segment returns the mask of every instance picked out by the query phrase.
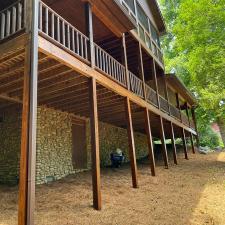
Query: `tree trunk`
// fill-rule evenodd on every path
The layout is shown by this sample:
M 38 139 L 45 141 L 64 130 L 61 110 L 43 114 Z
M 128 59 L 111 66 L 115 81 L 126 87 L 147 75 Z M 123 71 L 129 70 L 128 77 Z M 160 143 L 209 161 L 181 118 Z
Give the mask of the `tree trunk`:
M 222 140 L 225 148 L 225 119 L 223 118 L 218 118 L 217 120 L 219 128 L 220 128 L 220 132 L 222 137 Z

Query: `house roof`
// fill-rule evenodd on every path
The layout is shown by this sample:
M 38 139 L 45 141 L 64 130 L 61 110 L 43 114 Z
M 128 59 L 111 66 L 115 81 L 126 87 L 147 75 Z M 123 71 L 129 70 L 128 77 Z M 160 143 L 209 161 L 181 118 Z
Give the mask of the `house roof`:
M 148 3 L 152 12 L 153 16 L 155 19 L 156 24 L 161 35 L 165 34 L 166 32 L 166 27 L 165 22 L 163 17 L 158 3 L 157 0 L 148 0 Z
M 195 96 L 193 94 L 184 84 L 179 77 L 178 77 L 173 73 L 169 74 L 166 74 L 166 79 L 168 83 L 173 89 L 178 91 L 185 100 L 192 106 L 197 106 L 197 100 Z

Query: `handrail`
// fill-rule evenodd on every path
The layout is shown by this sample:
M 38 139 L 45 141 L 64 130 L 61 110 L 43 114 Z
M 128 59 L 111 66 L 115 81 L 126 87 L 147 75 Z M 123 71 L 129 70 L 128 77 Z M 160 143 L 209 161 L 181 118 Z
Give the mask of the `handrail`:
M 189 121 L 187 115 L 181 111 L 181 115 L 182 121 L 185 125 L 189 126 Z
M 166 99 L 160 95 L 159 94 L 160 106 L 160 107 L 164 112 L 169 113 L 168 103 Z
M 131 72 L 129 70 L 128 74 L 129 74 L 130 83 L 130 87 L 131 91 L 137 95 L 142 98 L 144 97 L 143 87 L 143 83 L 141 79 L 140 79 L 135 75 Z
M 96 44 L 94 44 L 95 54 L 95 66 L 102 71 L 118 82 L 125 87 L 127 87 L 126 80 L 126 71 L 125 67 L 99 46 Z
M 157 94 L 155 90 L 152 89 L 149 85 L 145 84 L 146 96 L 147 101 L 151 103 L 156 106 L 158 106 L 157 98 Z
M 170 108 L 171 116 L 175 117 L 176 119 L 180 120 L 180 113 L 179 109 L 174 106 L 175 105 L 170 104 Z
M 13 4 L 0 12 L 0 40 L 7 38 L 20 31 L 24 28 L 24 21 L 23 8 L 23 4 L 21 0 L 19 1 L 18 1 Z
M 69 50 L 86 61 L 89 61 L 88 46 L 89 38 L 87 37 L 72 25 L 48 6 L 40 0 L 39 5 L 39 31 L 50 38 L 57 42 L 65 48 Z

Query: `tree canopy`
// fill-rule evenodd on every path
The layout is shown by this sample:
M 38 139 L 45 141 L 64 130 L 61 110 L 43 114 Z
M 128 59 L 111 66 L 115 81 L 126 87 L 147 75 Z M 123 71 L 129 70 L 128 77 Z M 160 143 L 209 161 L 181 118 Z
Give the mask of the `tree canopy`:
M 208 129 L 210 122 L 215 121 L 219 124 L 224 144 L 225 144 L 225 0 L 161 0 L 160 2 L 167 25 L 168 34 L 163 38 L 162 43 L 165 55 L 166 70 L 169 72 L 174 71 L 179 76 L 195 95 L 199 101 L 199 107 L 197 111 L 200 129 Z

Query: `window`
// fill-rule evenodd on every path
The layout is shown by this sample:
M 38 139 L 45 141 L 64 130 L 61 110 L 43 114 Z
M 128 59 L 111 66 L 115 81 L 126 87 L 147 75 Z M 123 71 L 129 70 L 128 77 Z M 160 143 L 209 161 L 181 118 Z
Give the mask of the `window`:
M 152 24 L 151 22 L 150 26 L 151 24 L 151 34 L 153 39 L 157 44 L 159 47 L 160 45 L 159 37 L 157 31 L 153 25 Z
M 139 4 L 137 4 L 137 13 L 138 19 L 144 27 L 146 30 L 147 31 L 149 32 L 148 18 L 147 16 Z
M 145 34 L 144 30 L 140 24 L 139 25 L 139 35 L 141 39 L 145 42 Z
M 134 0 L 124 0 L 124 1 L 129 7 L 134 14 L 135 14 L 135 7 Z

